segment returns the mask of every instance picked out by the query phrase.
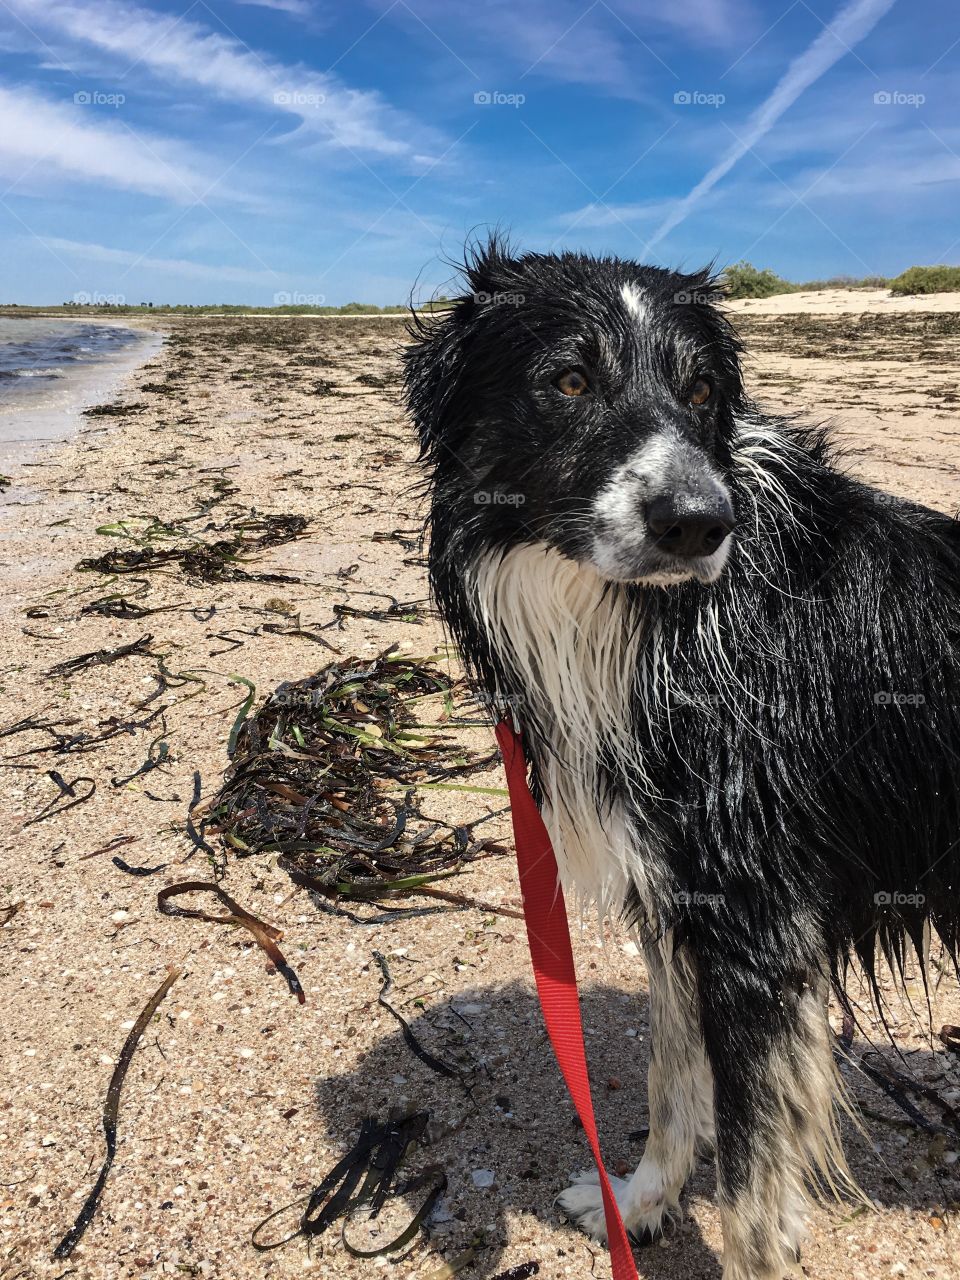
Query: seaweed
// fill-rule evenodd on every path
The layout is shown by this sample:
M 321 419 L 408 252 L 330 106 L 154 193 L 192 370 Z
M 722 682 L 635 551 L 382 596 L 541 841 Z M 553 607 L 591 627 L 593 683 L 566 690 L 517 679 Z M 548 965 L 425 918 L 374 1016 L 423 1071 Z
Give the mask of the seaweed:
M 151 608 L 138 605 L 121 594 L 113 594 L 89 603 L 80 610 L 82 615 L 95 615 L 123 619 L 142 619 L 155 613 L 165 611 L 163 608 Z M 167 611 L 178 606 L 166 606 Z
M 463 1082 L 462 1078 L 456 1070 L 433 1055 L 420 1044 L 407 1021 L 391 1003 L 388 998 L 392 990 L 393 982 L 386 958 L 380 951 L 374 951 L 373 956 L 381 971 L 383 981 L 378 996 L 378 1004 L 388 1012 L 399 1024 L 405 1042 L 413 1054 L 427 1066 L 441 1076 Z
M 208 657 L 220 656 L 226 653 L 232 652 L 244 645 L 245 641 L 236 638 L 237 635 L 255 636 L 259 633 L 257 629 L 231 628 L 221 632 L 208 632 L 206 639 L 217 639 L 223 641 L 226 647 L 215 650 L 210 650 Z
M 158 547 L 150 544 L 158 537 L 184 536 L 183 532 L 157 522 L 140 531 L 136 541 L 148 544 L 137 548 L 116 549 L 95 557 L 85 557 L 77 565 L 78 570 L 120 575 L 149 572 L 175 565 L 189 578 L 208 583 L 235 581 L 297 583 L 301 579 L 291 575 L 250 572 L 243 568 L 244 558 L 253 553 L 280 545 L 300 537 L 309 523 L 306 517 L 294 514 L 260 514 L 251 512 L 214 527 L 211 531 L 230 535 L 210 542 L 192 540 L 183 546 Z M 217 498 L 208 501 L 199 514 L 206 514 Z M 110 536 L 118 536 L 115 531 L 123 522 L 109 528 Z
M 300 625 L 299 615 L 297 615 L 293 626 L 285 627 L 277 623 L 263 623 L 259 630 L 265 633 L 306 639 L 319 644 L 336 654 L 340 651 L 322 636 L 314 632 L 308 631 Z
M 960 1134 L 960 1114 L 934 1089 L 895 1069 L 873 1051 L 860 1057 L 858 1066 L 911 1121 L 916 1128 L 930 1135 L 939 1135 L 954 1142 Z M 942 1121 L 931 1120 L 908 1099 L 908 1093 L 930 1102 L 941 1111 Z M 867 1061 L 868 1056 L 875 1059 L 874 1063 Z
M 335 1222 L 342 1219 L 342 1242 L 353 1257 L 369 1259 L 397 1252 L 413 1239 L 447 1187 L 447 1175 L 438 1165 L 431 1165 L 401 1183 L 396 1182 L 396 1175 L 409 1153 L 424 1141 L 430 1117 L 428 1112 L 422 1111 L 390 1118 L 381 1124 L 371 1117 L 363 1119 L 357 1141 L 309 1196 L 296 1230 L 279 1240 L 263 1243 L 259 1238 L 265 1227 L 292 1207 L 288 1205 L 272 1213 L 255 1228 L 251 1240 L 255 1249 L 264 1252 L 280 1247 L 301 1235 L 310 1237 L 321 1235 Z M 368 1205 L 370 1219 L 375 1219 L 389 1198 L 404 1196 L 423 1189 L 428 1190 L 425 1199 L 407 1227 L 389 1243 L 372 1250 L 359 1249 L 346 1238 L 346 1225 L 357 1210 Z
M 82 1237 L 94 1216 L 116 1153 L 119 1106 L 122 1087 L 133 1055 L 146 1028 L 170 988 L 180 975 L 180 969 L 171 969 L 139 1015 L 123 1046 L 108 1087 L 102 1121 L 106 1145 L 106 1155 L 95 1183 L 73 1225 L 56 1246 L 53 1256 L 59 1260 L 69 1257 Z
M 203 838 L 203 833 L 207 825 L 207 818 L 201 819 L 199 831 L 194 823 L 193 815 L 200 803 L 202 791 L 202 781 L 200 771 L 195 771 L 193 777 L 193 791 L 191 801 L 187 813 L 185 827 L 187 835 L 197 850 L 207 855 L 210 860 L 215 874 L 218 878 L 222 878 L 225 873 L 224 859 L 218 855 L 217 851 Z
M 160 872 L 166 868 L 168 864 L 165 863 L 150 867 L 140 866 L 134 866 L 126 862 L 118 856 L 114 856 L 111 860 L 116 867 L 127 874 L 137 877 L 147 877 Z
M 147 758 L 135 771 L 123 777 L 111 777 L 111 784 L 115 789 L 125 786 L 132 781 L 170 762 L 169 744 L 161 739 L 156 739 L 150 745 Z M 157 750 L 154 755 L 155 745 Z
M 157 906 L 161 914 L 200 920 L 219 924 L 238 925 L 246 928 L 277 970 L 285 979 L 291 994 L 295 995 L 300 1004 L 305 1003 L 305 995 L 296 973 L 288 963 L 277 945 L 277 941 L 282 937 L 282 932 L 274 927 L 263 922 L 244 909 L 215 882 L 201 881 L 186 881 L 167 886 L 158 893 Z M 189 893 L 213 893 L 229 909 L 226 915 L 215 915 L 202 911 L 173 905 L 171 899 Z
M 376 542 L 397 542 L 405 551 L 414 551 L 421 543 L 423 535 L 421 530 L 409 530 L 396 529 L 389 531 L 376 531 L 370 535 L 370 540 Z
M 60 815 L 84 803 L 92 798 L 97 789 L 96 781 L 92 777 L 80 776 L 68 783 L 57 770 L 48 770 L 47 775 L 59 788 L 59 794 L 35 816 L 24 823 L 24 827 L 31 826 Z M 88 784 L 88 790 L 78 793 L 77 787 L 81 784 Z M 60 803 L 64 797 L 69 797 L 68 803 Z
M 344 619 L 350 617 L 360 618 L 378 622 L 401 621 L 420 624 L 427 613 L 427 600 L 402 602 L 392 595 L 371 591 L 361 591 L 354 594 L 374 596 L 388 600 L 391 604 L 386 608 L 363 609 L 347 604 L 333 604 L 332 609 L 335 616 L 335 622 L 342 630 Z
M 100 650 L 83 654 L 55 665 L 47 673 L 48 677 L 73 675 L 90 667 L 108 665 L 125 657 L 138 656 L 156 657 L 148 647 L 154 638 L 151 634 L 145 634 L 135 641 L 119 646 L 113 650 Z
M 97 405 L 83 410 L 82 414 L 86 417 L 104 417 L 109 416 L 114 417 L 141 411 L 147 407 L 144 402 L 124 403 L 117 402 Z
M 252 690 L 234 726 L 229 746 L 232 761 L 219 794 L 211 801 L 205 821 L 206 834 L 217 833 L 228 848 L 242 857 L 265 851 L 280 854 L 278 865 L 298 884 L 329 900 L 371 901 L 405 895 L 455 874 L 468 862 L 486 852 L 488 843 L 476 839 L 473 829 L 492 814 L 460 827 L 423 814 L 416 800 L 416 787 L 493 766 L 496 754 L 471 752 L 418 719 L 421 701 L 435 695 L 449 700 L 455 681 L 434 662 L 399 656 L 392 647 L 371 660 L 351 658 L 331 663 L 314 676 L 280 685 L 251 715 Z M 457 906 L 468 902 L 450 895 Z
M 166 710 L 166 706 L 158 706 L 142 720 L 123 720 L 113 715 L 98 722 L 99 734 L 63 732 L 80 722 L 76 718 L 60 721 L 29 718 L 0 731 L 0 738 L 26 732 L 45 732 L 53 738 L 52 742 L 28 749 L 15 755 L 0 757 L 7 762 L 28 756 L 50 752 L 56 754 L 81 754 L 97 749 L 117 736 L 126 733 L 132 734 L 139 729 L 150 727 Z M 166 684 L 162 683 L 159 689 L 138 705 L 134 710 L 142 710 L 166 689 Z

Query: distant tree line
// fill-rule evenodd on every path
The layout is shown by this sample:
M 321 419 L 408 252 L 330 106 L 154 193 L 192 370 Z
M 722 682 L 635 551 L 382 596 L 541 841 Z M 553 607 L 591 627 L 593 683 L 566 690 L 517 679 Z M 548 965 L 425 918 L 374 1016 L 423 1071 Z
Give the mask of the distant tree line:
M 798 283 L 787 281 L 768 268 L 758 269 L 749 262 L 741 261 L 727 268 L 722 275 L 725 296 L 732 299 L 747 298 L 761 298 L 783 294 L 831 289 L 890 289 L 894 295 L 905 295 L 960 291 L 960 267 L 943 265 L 931 266 L 913 266 L 894 278 L 874 276 L 860 278 L 844 276 Z
M 242 304 L 156 304 L 152 302 L 142 302 L 138 304 L 66 301 L 59 306 L 64 309 L 103 312 L 114 314 L 128 314 L 147 309 L 163 314 L 266 314 L 289 315 L 311 314 L 324 315 L 356 315 L 405 314 L 410 309 L 403 305 L 380 306 L 373 304 L 351 302 L 340 306 L 324 305 L 291 305 L 261 306 Z M 43 311 L 51 308 L 24 308 Z M 7 306 L 18 306 L 13 302 Z

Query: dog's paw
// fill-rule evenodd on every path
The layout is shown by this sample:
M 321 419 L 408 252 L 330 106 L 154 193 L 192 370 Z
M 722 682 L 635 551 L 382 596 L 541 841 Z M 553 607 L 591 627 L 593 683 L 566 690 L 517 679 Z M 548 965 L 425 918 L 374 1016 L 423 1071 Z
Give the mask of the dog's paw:
M 593 1169 L 577 1175 L 573 1184 L 558 1196 L 555 1203 L 564 1215 L 585 1234 L 602 1243 L 608 1242 L 601 1190 L 597 1171 Z M 622 1214 L 623 1209 L 622 1198 L 626 1184 L 622 1179 L 610 1178 Z
M 607 1231 L 598 1172 L 594 1168 L 577 1176 L 574 1183 L 558 1196 L 555 1203 L 564 1215 L 584 1233 L 601 1243 L 607 1244 Z M 627 1231 L 636 1244 L 645 1245 L 652 1243 L 662 1232 L 666 1206 L 662 1200 L 645 1196 L 642 1204 L 632 1204 L 629 1192 L 630 1184 L 628 1180 L 611 1177 L 610 1182 Z

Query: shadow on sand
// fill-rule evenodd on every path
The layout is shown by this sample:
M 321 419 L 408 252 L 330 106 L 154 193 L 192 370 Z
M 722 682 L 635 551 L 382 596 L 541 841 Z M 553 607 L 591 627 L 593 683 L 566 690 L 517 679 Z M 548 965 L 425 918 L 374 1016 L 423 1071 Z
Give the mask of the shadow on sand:
M 387 1014 L 383 1018 L 385 1035 L 350 1074 L 318 1081 L 316 1098 L 336 1150 L 349 1150 L 366 1115 L 385 1119 L 393 1107 L 430 1111 L 433 1144 L 414 1157 L 411 1168 L 438 1163 L 447 1173 L 448 1189 L 433 1214 L 430 1233 L 437 1261 L 454 1259 L 473 1244 L 475 1251 L 468 1274 L 486 1279 L 524 1263 L 538 1261 L 541 1276 L 607 1274 L 601 1248 L 562 1222 L 552 1202 L 574 1172 L 590 1166 L 590 1152 L 560 1078 L 533 993 L 525 984 L 470 990 L 423 1010 L 415 1005 L 409 972 L 398 974 L 392 1001 L 405 1016 L 421 1047 L 454 1068 L 466 1083 L 439 1075 L 419 1060 Z M 595 985 L 583 992 L 582 1006 L 598 1122 L 609 1171 L 629 1173 L 641 1156 L 646 1119 L 645 1080 L 649 1039 L 646 996 Z M 931 1136 L 900 1125 L 906 1118 L 871 1082 L 847 1073 L 859 1102 L 868 1109 L 865 1134 L 846 1122 L 846 1148 L 853 1172 L 869 1195 L 881 1204 L 926 1208 L 956 1200 L 960 1187 L 942 1161 L 943 1147 L 931 1154 Z M 696 1218 L 711 1225 L 709 1245 L 690 1213 L 665 1243 L 636 1251 L 640 1273 L 650 1277 L 719 1280 L 719 1225 L 712 1201 L 715 1185 L 712 1162 L 700 1161 L 684 1193 L 683 1202 L 699 1201 Z M 924 1076 L 931 1064 L 915 1053 L 908 1061 L 911 1070 Z M 831 1209 L 834 1223 L 848 1216 L 850 1207 Z M 889 1048 L 888 1061 L 902 1070 L 905 1063 Z M 947 1070 L 955 1077 L 957 1064 L 947 1055 Z M 943 1077 L 945 1056 L 937 1054 L 936 1066 Z M 404 1212 L 408 1221 L 416 1198 Z

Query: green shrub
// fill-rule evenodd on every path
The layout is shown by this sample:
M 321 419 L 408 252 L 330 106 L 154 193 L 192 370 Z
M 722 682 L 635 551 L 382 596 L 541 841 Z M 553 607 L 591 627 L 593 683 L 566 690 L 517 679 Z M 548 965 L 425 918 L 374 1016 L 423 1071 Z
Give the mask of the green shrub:
M 896 295 L 922 294 L 960 291 L 960 266 L 936 265 L 934 266 L 913 266 L 891 281 L 890 286 L 892 293 Z
M 729 267 L 723 272 L 724 290 L 727 297 L 731 299 L 748 298 L 762 298 L 795 291 L 796 287 L 780 277 L 770 269 L 759 269 L 747 262 L 739 262 Z
M 794 287 L 799 291 L 811 292 L 835 289 L 850 290 L 885 289 L 889 287 L 889 280 L 879 276 L 871 276 L 860 278 L 847 275 L 842 275 L 823 280 L 818 280 L 805 282 Z

